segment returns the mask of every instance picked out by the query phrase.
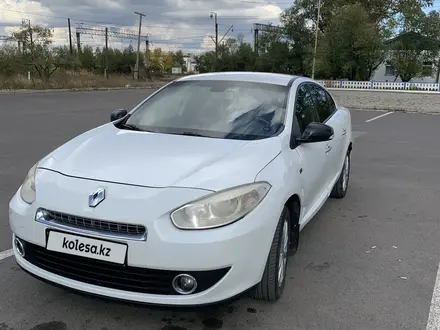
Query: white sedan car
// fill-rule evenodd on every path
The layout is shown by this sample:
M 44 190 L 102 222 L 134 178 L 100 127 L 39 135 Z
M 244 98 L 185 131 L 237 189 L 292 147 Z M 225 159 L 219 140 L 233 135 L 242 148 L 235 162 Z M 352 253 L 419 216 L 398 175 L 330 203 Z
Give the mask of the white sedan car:
M 95 295 L 135 302 L 168 305 L 202 305 L 226 300 L 246 292 L 259 299 L 275 301 L 282 295 L 286 279 L 287 259 L 297 251 L 300 232 L 330 197 L 343 198 L 346 193 L 349 179 L 352 133 L 350 112 L 337 104 L 324 87 L 309 78 L 269 73 L 236 72 L 193 75 L 173 81 L 151 95 L 130 111 L 117 110 L 111 114 L 111 122 L 79 135 L 44 157 L 31 168 L 9 205 L 10 224 L 13 232 L 13 250 L 17 262 L 26 272 L 46 282 Z

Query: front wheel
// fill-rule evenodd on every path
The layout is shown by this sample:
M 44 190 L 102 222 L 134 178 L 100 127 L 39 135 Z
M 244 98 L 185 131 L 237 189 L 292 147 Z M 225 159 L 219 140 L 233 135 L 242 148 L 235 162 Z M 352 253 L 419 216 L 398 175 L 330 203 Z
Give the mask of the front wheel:
M 335 198 L 344 198 L 347 192 L 350 175 L 350 166 L 351 162 L 350 155 L 350 151 L 348 151 L 345 157 L 343 168 L 340 175 L 331 192 L 330 197 Z
M 288 252 L 290 241 L 290 221 L 291 223 L 290 213 L 287 207 L 284 207 L 277 226 L 271 247 L 262 279 L 260 283 L 251 291 L 250 295 L 252 298 L 269 301 L 274 301 L 280 298 L 284 290 L 286 275 Z

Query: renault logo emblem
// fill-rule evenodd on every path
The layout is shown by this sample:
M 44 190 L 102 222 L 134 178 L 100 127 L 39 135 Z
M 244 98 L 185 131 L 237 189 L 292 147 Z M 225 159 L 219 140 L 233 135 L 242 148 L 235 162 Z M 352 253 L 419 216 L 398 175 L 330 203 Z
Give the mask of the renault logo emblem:
M 95 192 L 90 195 L 89 196 L 89 207 L 91 207 L 93 208 L 100 204 L 105 198 L 105 190 L 104 188 L 100 188 Z

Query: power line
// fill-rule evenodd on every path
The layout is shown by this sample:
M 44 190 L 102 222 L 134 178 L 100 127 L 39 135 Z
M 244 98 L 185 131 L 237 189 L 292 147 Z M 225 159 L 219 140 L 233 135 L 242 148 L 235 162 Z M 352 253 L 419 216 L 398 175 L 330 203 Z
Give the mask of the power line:
M 37 13 L 34 13 L 14 10 L 6 9 L 0 9 L 3 11 L 13 12 L 22 14 L 27 15 L 42 16 L 40 17 L 54 18 L 62 20 L 67 20 L 69 17 Z M 179 20 L 177 21 L 168 21 L 163 24 L 144 24 L 144 26 L 147 26 L 168 29 L 189 30 L 193 30 L 196 28 L 176 27 L 169 27 L 164 24 L 166 23 L 173 24 L 178 23 L 183 21 Z M 113 22 L 99 21 L 87 20 L 75 18 L 70 17 L 70 20 L 87 23 L 93 23 L 103 25 L 111 25 L 113 26 L 126 27 L 130 25 L 118 24 Z M 234 16 L 222 15 L 222 18 L 227 19 L 241 19 L 256 20 L 254 19 L 263 20 L 271 20 L 270 18 L 262 19 L 258 17 L 245 15 L 238 16 Z M 271 18 L 274 19 L 276 18 Z

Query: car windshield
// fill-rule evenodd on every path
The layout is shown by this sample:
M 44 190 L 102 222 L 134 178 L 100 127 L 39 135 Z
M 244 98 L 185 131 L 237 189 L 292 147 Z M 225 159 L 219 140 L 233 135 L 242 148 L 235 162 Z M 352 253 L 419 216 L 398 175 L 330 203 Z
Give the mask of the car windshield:
M 163 133 L 202 136 L 217 138 L 251 140 L 267 138 L 279 134 L 284 128 L 288 90 L 287 86 L 262 83 L 235 81 L 198 80 L 174 82 L 166 87 L 140 105 L 124 124 L 127 128 Z

